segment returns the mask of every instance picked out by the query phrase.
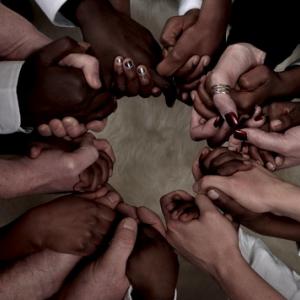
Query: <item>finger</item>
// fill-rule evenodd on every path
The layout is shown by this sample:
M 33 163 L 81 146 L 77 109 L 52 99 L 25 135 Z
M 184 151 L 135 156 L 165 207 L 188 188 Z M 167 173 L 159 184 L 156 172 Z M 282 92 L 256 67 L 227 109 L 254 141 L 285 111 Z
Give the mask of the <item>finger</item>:
M 254 128 L 246 128 L 242 130 L 246 133 L 247 142 L 254 145 L 259 148 L 266 150 L 267 150 L 281 154 L 285 154 L 289 143 L 291 143 L 291 142 L 287 140 L 284 134 L 277 133 L 273 132 L 266 132 L 262 130 Z
M 91 130 L 98 133 L 104 130 L 107 124 L 107 119 L 105 119 L 101 121 L 92 121 L 87 124 L 86 127 L 87 130 Z
M 62 121 L 62 123 L 65 129 L 67 135 L 72 138 L 76 138 L 81 136 L 87 131 L 84 125 L 79 123 L 75 118 L 71 117 L 65 117 Z
M 115 192 L 111 192 L 111 191 L 105 195 L 101 197 L 96 196 L 98 197 L 94 200 L 98 203 L 110 208 L 114 210 L 121 202 L 122 199 L 121 198 L 119 194 Z
M 124 216 L 129 217 L 136 220 L 136 221 L 140 221 L 139 220 L 137 213 L 137 208 L 134 206 L 127 204 L 129 203 L 121 202 L 117 207 L 117 211 L 121 213 Z
M 155 229 L 163 236 L 165 236 L 166 235 L 165 228 L 159 216 L 153 211 L 146 207 L 138 207 L 137 209 L 137 213 L 138 217 L 141 222 L 142 223 L 147 224 L 151 226 Z
M 110 245 L 104 255 L 101 259 L 101 265 L 106 269 L 112 270 L 112 274 L 124 274 L 125 276 L 126 271 L 127 261 L 130 255 L 133 250 L 135 244 L 137 233 L 137 224 L 135 220 L 130 218 L 126 218 L 121 221 L 116 230 L 114 236 Z
M 49 125 L 47 124 L 43 124 L 39 126 L 38 125 L 38 130 L 39 134 L 43 136 L 48 137 L 52 135 L 52 132 Z
M 152 79 L 148 70 L 146 66 L 142 65 L 139 65 L 137 68 L 137 72 L 139 79 L 141 85 L 144 86 L 150 86 L 148 85 L 152 84 Z
M 205 175 L 202 172 L 200 167 L 202 160 L 204 160 L 211 151 L 208 147 L 204 147 L 200 152 L 193 164 L 192 169 L 192 171 L 195 181 L 197 181 Z
M 186 82 L 191 82 L 195 80 L 201 76 L 204 72 L 206 67 L 210 64 L 210 57 L 208 56 L 202 56 L 199 63 L 195 69 L 194 69 L 192 73 L 188 74 L 187 73 L 186 79 L 185 77 Z
M 276 169 L 276 165 L 275 160 L 273 156 L 269 151 L 261 150 L 260 151 L 260 155 L 263 161 L 266 168 L 272 172 L 274 172 Z
M 134 96 L 138 94 L 139 90 L 139 86 L 138 77 L 136 72 L 136 68 L 132 59 L 128 58 L 125 58 L 123 62 L 123 68 L 127 83 L 127 91 L 129 95 L 130 96 Z
M 212 148 L 215 148 L 223 145 L 225 141 L 227 141 L 232 131 L 228 125 L 227 122 L 223 122 L 223 119 L 220 120 L 222 120 L 221 124 L 222 124 L 220 128 L 217 131 L 215 135 L 207 140 L 207 144 Z
M 224 153 L 228 154 L 228 149 L 224 147 L 220 147 L 212 151 L 208 154 L 207 154 L 205 158 L 203 158 L 199 159 L 199 166 L 201 170 L 202 174 L 206 175 L 209 171 L 210 170 L 212 161 L 219 156 Z
M 172 17 L 174 18 L 170 18 L 166 23 L 162 31 L 162 34 L 160 38 L 160 41 L 164 48 L 169 49 L 167 48 L 174 47 L 177 41 L 183 30 L 180 19 L 177 17 Z
M 212 111 L 215 111 L 215 105 L 213 99 L 209 94 L 206 89 L 206 82 L 205 77 L 202 77 L 201 80 L 201 82 L 198 89 L 199 96 L 201 99 L 206 108 Z
M 246 171 L 250 170 L 252 167 L 252 165 L 250 161 L 244 161 L 235 159 L 225 163 L 218 168 L 218 174 L 216 175 L 225 176 L 231 176 L 237 172 Z
M 198 194 L 195 199 L 195 202 L 198 207 L 198 208 L 201 213 L 200 214 L 200 218 L 201 216 L 201 215 L 209 211 L 216 211 L 217 213 L 217 209 L 216 208 L 211 201 L 206 195 L 202 194 Z
M 66 136 L 66 131 L 61 120 L 57 119 L 54 119 L 49 122 L 49 126 L 52 133 L 54 135 L 57 137 L 61 138 Z
M 268 72 L 266 72 L 266 67 L 262 65 L 254 68 L 240 76 L 238 83 L 241 89 L 249 91 L 252 91 L 256 89 L 262 85 L 266 83 L 266 82 L 269 78 Z
M 115 163 L 116 159 L 116 158 L 115 154 L 111 145 L 108 141 L 109 140 L 101 139 L 96 139 L 92 141 L 94 145 L 98 151 L 102 151 L 106 153 L 109 156 L 113 163 Z
M 260 154 L 260 152 L 258 148 L 252 145 L 249 145 L 248 150 L 248 152 L 251 158 L 255 161 L 260 165 L 264 165 L 264 163 L 262 158 Z
M 72 53 L 67 56 L 60 61 L 58 65 L 72 67 L 76 68 L 81 69 L 89 86 L 94 89 L 100 89 L 102 85 L 100 79 L 99 68 L 100 70 L 99 62 L 96 58 L 90 55 L 86 54 L 82 54 Z
M 210 138 L 214 136 L 217 133 L 218 129 L 216 126 L 217 117 L 212 118 L 208 120 L 208 121 L 201 116 L 193 109 L 192 110 L 192 114 L 190 128 L 190 135 L 192 139 L 198 141 Z
M 217 116 L 217 115 L 214 111 L 210 109 L 204 104 L 202 94 L 198 94 L 198 92 L 196 91 L 192 91 L 191 93 L 191 97 L 193 101 L 193 105 L 196 111 L 202 116 L 206 119 L 210 119 Z
M 184 78 L 188 75 L 192 73 L 197 67 L 200 62 L 200 58 L 199 55 L 194 55 L 174 74 L 176 77 L 180 77 Z

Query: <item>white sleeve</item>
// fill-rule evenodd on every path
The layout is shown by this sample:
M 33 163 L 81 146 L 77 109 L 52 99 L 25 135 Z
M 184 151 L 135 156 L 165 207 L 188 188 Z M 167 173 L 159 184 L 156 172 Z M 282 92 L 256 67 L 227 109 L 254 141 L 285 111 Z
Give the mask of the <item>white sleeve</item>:
M 179 0 L 179 15 L 183 15 L 187 12 L 192 9 L 200 9 L 202 6 L 202 0 Z
M 18 131 L 21 132 L 25 132 L 21 127 L 21 119 L 17 94 L 17 88 L 18 80 L 21 68 L 24 62 L 20 61 L 2 61 L 0 64 L 0 134 L 10 134 Z
M 133 289 L 132 286 L 130 286 L 124 299 L 125 300 L 132 300 L 131 294 Z M 175 290 L 174 295 L 174 300 L 177 300 L 177 290 Z
M 74 24 L 63 16 L 59 11 L 63 5 L 68 1 L 66 0 L 35 0 L 36 2 L 49 19 L 51 22 L 58 26 L 69 27 L 74 27 Z

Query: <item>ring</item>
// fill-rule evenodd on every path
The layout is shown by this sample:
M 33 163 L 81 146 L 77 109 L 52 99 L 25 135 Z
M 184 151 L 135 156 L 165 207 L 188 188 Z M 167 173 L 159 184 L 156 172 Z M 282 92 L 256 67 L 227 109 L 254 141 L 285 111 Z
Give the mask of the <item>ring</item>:
M 219 94 L 229 94 L 231 90 L 231 89 L 230 85 L 222 84 L 216 84 L 218 85 L 213 85 L 211 89 L 212 90 L 212 94 L 214 95 Z

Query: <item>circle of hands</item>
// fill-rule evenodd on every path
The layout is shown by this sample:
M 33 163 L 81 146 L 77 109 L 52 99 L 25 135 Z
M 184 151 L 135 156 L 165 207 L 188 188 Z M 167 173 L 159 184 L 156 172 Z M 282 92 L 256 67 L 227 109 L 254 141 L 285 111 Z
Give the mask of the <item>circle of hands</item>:
M 228 46 L 214 65 L 213 54 L 220 44 L 215 37 L 202 44 L 200 30 L 197 9 L 183 16 L 170 18 L 161 35 L 162 51 L 150 32 L 138 24 L 132 25 L 139 39 L 139 52 L 134 47 L 125 49 L 123 43 L 113 46 L 105 60 L 101 61 L 105 47 L 96 42 L 90 45 L 81 45 L 69 38 L 64 38 L 51 43 L 29 57 L 21 74 L 21 80 L 39 82 L 57 75 L 78 78 L 78 83 L 67 87 L 69 95 L 68 99 L 61 100 L 61 90 L 47 92 L 61 104 L 54 109 L 31 109 L 33 99 L 39 99 L 48 88 L 41 83 L 39 89 L 34 89 L 27 82 L 25 94 L 30 105 L 19 108 L 26 112 L 25 125 L 36 127 L 41 137 L 31 145 L 29 157 L 21 159 L 24 165 L 47 178 L 42 189 L 35 192 L 69 192 L 73 193 L 32 209 L 20 219 L 25 237 L 33 241 L 35 249 L 48 249 L 81 257 L 99 253 L 101 258 L 89 263 L 74 283 L 75 289 L 66 289 L 62 292 L 65 297 L 72 290 L 72 299 L 79 299 L 86 287 L 82 284 L 92 276 L 90 270 L 97 272 L 99 280 L 106 283 L 101 293 L 112 293 L 112 283 L 103 278 L 104 270 L 118 274 L 115 299 L 122 298 L 130 284 L 140 293 L 149 293 L 151 299 L 162 299 L 154 293 L 166 293 L 164 299 L 172 299 L 177 280 L 178 264 L 173 248 L 194 263 L 214 275 L 215 259 L 228 248 L 238 249 L 237 228 L 239 224 L 251 224 L 264 217 L 272 210 L 266 199 L 271 198 L 277 199 L 287 189 L 286 185 L 270 172 L 300 163 L 299 139 L 300 135 L 299 119 L 300 107 L 297 102 L 278 102 L 275 91 L 281 80 L 280 75 L 263 65 L 265 54 L 250 44 L 242 43 Z M 190 133 L 192 139 L 197 141 L 206 140 L 210 147 L 202 149 L 192 167 L 195 182 L 193 188 L 195 196 L 181 190 L 172 192 L 161 198 L 161 207 L 165 222 L 155 213 L 146 207 L 135 207 L 125 202 L 119 193 L 108 184 L 116 158 L 109 142 L 95 137 L 89 130 L 100 132 L 106 125 L 108 116 L 116 110 L 118 101 L 124 96 L 157 97 L 164 93 L 167 105 L 172 107 L 176 98 L 192 107 Z M 214 93 L 214 86 L 222 84 L 230 87 L 226 93 Z M 70 116 L 59 119 L 68 104 L 72 102 L 73 110 Z M 195 31 L 200 37 L 196 43 L 191 37 Z M 41 228 L 31 236 L 32 225 Z M 55 171 L 43 167 L 50 164 Z M 93 278 L 90 284 L 98 284 Z M 195 248 L 198 243 L 204 246 Z

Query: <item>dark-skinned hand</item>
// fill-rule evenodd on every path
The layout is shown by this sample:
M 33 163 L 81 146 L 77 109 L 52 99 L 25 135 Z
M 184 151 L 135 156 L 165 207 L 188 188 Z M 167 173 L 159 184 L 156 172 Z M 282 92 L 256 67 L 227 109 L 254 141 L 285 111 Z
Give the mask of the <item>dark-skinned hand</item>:
M 132 96 L 139 94 L 143 89 L 140 87 L 138 78 L 134 66 L 143 65 L 148 69 L 153 80 L 153 86 L 160 88 L 165 95 L 167 103 L 172 104 L 175 100 L 176 92 L 167 80 L 158 75 L 155 70 L 162 57 L 162 52 L 160 47 L 150 32 L 146 28 L 135 21 L 127 15 L 115 10 L 108 0 L 88 0 L 74 1 L 70 0 L 63 8 L 63 13 L 70 19 L 77 23 L 81 29 L 85 40 L 91 44 L 91 53 L 99 59 L 101 56 L 101 68 L 105 85 L 109 89 L 113 88 L 114 78 L 114 74 L 113 70 L 115 58 L 119 56 L 132 59 L 127 65 L 128 70 L 133 70 L 131 80 L 128 84 L 127 95 Z
M 46 123 L 55 118 L 61 119 L 67 116 L 75 117 L 79 122 L 86 123 L 95 120 L 102 120 L 110 114 L 116 109 L 116 103 L 109 93 L 104 92 L 100 92 L 89 87 L 81 70 L 69 67 L 62 67 L 58 65 L 59 61 L 67 55 L 71 53 L 84 51 L 75 41 L 70 38 L 62 38 L 46 46 L 29 57 L 25 62 L 21 70 L 17 89 L 21 115 L 22 126 L 27 127 L 34 127 Z

